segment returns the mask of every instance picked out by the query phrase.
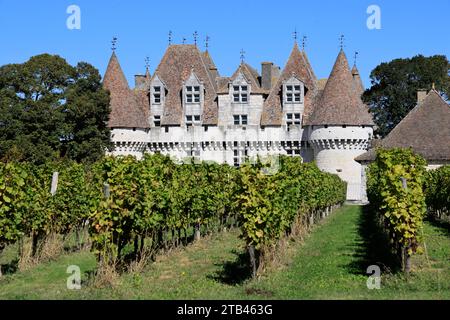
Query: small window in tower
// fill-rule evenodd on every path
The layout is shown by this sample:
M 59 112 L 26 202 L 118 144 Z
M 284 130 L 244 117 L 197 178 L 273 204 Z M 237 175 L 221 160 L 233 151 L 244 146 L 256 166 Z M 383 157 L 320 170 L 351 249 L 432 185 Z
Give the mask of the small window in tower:
M 247 115 L 241 115 L 241 121 L 242 125 L 247 125 Z
M 233 116 L 234 120 L 234 125 L 239 125 L 240 123 L 240 117 L 239 115 L 235 115 Z

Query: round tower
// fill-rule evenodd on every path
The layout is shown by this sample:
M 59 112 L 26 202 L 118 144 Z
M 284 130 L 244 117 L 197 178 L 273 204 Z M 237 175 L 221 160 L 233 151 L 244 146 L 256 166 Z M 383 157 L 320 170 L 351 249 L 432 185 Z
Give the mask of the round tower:
M 132 155 L 139 159 L 141 159 L 147 147 L 149 138 L 148 132 L 149 128 L 148 117 L 146 116 L 148 108 L 148 92 L 146 84 L 133 90 L 130 89 L 115 52 L 113 52 L 104 77 L 103 87 L 110 92 L 110 104 L 111 110 L 108 125 L 111 129 L 111 139 L 114 144 L 115 149 L 110 153 L 113 155 Z M 150 77 L 147 69 L 144 84 L 149 81 Z
M 310 132 L 309 141 L 313 148 L 315 161 L 321 170 L 339 175 L 342 179 L 348 183 L 347 194 L 347 200 L 354 201 L 364 201 L 365 183 L 362 178 L 362 169 L 360 164 L 353 159 L 367 151 L 372 136 L 374 123 L 366 105 L 361 101 L 360 79 L 354 79 L 350 70 L 347 59 L 342 49 L 337 58 L 329 78 L 314 110 L 308 122 Z

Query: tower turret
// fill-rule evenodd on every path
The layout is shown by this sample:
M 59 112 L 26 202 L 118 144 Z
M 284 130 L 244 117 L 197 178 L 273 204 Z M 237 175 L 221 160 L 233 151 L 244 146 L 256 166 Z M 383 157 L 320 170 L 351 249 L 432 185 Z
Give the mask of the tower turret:
M 361 178 L 361 165 L 353 159 L 364 153 L 368 148 L 373 135 L 373 129 L 374 123 L 366 105 L 362 101 L 359 93 L 360 89 L 355 89 L 355 83 L 344 51 L 341 48 L 329 78 L 308 123 L 310 127 L 310 134 L 309 141 L 313 148 L 316 161 L 319 168 L 325 171 L 337 174 L 348 183 L 347 199 L 357 201 L 365 200 L 365 183 Z
M 111 129 L 111 139 L 115 146 L 114 154 L 133 155 L 140 159 L 147 146 L 149 125 L 146 114 L 148 108 L 145 104 L 145 99 L 142 99 L 140 92 L 135 92 L 130 89 L 115 52 L 113 50 L 103 81 L 103 87 L 110 92 L 110 106 L 111 110 L 108 125 Z

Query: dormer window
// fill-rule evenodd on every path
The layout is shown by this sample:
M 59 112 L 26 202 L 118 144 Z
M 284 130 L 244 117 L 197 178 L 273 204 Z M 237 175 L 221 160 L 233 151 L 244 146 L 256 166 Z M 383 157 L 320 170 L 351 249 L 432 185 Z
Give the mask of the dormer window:
M 233 85 L 233 102 L 238 103 L 247 103 L 248 101 L 248 85 Z
M 161 104 L 161 91 L 162 91 L 160 86 L 154 86 L 153 89 L 153 103 L 156 104 Z
M 304 91 L 304 84 L 294 76 L 291 77 L 291 78 L 283 83 L 283 100 L 285 104 L 299 104 L 303 103 Z
M 286 102 L 291 103 L 300 103 L 301 101 L 301 86 L 299 85 L 286 85 Z
M 165 85 L 161 79 L 156 75 L 152 81 L 150 87 L 150 93 L 151 103 L 154 107 L 155 106 L 163 107 L 165 98 L 165 93 L 166 89 Z
M 239 104 L 245 104 L 249 102 L 249 97 L 251 90 L 250 83 L 242 73 L 239 73 L 233 81 L 231 82 L 229 87 L 230 91 L 231 99 L 232 103 Z
M 186 86 L 185 89 L 186 94 L 185 92 L 186 103 L 190 103 L 190 104 L 194 103 L 196 104 L 200 103 L 201 100 L 200 95 L 201 94 L 200 90 L 200 86 Z

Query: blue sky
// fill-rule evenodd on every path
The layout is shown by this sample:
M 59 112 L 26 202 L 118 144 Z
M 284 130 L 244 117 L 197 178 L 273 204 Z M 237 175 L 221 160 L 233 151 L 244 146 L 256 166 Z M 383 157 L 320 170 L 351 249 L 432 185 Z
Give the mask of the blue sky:
M 450 0 L 421 1 L 417 0 L 343 0 L 339 1 L 325 0 L 308 1 L 298 0 L 287 1 L 283 0 L 271 1 L 241 0 L 216 1 L 212 0 L 176 1 L 111 0 L 107 1 L 63 0 L 24 1 L 20 0 L 0 0 L 0 64 L 25 62 L 30 56 L 46 52 L 63 56 L 72 64 L 81 61 L 88 61 L 98 68 L 103 75 L 111 53 L 111 40 L 113 36 L 119 37 L 117 53 L 128 80 L 132 85 L 134 74 L 145 72 L 145 56 L 150 57 L 151 73 L 156 68 L 168 44 L 168 30 L 173 31 L 173 43 L 181 43 L 183 37 L 187 38 L 187 43 L 193 43 L 193 31 L 199 31 L 199 46 L 203 47 L 205 35 L 210 35 L 210 52 L 222 75 L 231 75 L 238 65 L 241 48 L 246 52 L 246 61 L 259 70 L 261 61 L 271 61 L 283 67 L 293 46 L 293 32 L 296 28 L 300 39 L 304 34 L 308 37 L 306 51 L 318 78 L 328 77 L 339 49 L 339 35 L 345 34 L 345 50 L 352 64 L 354 51 L 359 51 L 358 64 L 365 85 L 369 86 L 369 72 L 378 64 L 398 57 L 410 57 L 420 53 L 425 55 L 444 54 L 450 57 L 450 25 L 448 15 L 450 11 Z M 67 7 L 74 4 L 81 8 L 81 30 L 70 30 L 66 27 Z M 381 30 L 369 30 L 366 25 L 368 5 L 377 4 L 381 10 Z

